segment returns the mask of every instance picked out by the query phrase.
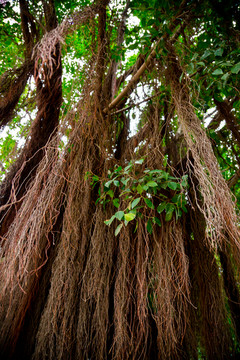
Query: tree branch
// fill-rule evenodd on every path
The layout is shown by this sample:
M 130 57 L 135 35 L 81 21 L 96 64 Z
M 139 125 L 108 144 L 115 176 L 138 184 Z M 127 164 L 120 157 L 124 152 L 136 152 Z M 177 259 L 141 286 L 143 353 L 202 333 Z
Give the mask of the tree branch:
M 228 183 L 229 188 L 231 188 L 235 186 L 239 180 L 240 178 L 240 169 L 238 170 L 237 170 L 235 174 L 229 179 L 227 183 Z
M 161 42 L 168 39 L 170 34 L 166 33 L 156 42 L 156 43 L 150 53 L 150 54 L 147 59 L 141 66 L 138 70 L 135 75 L 133 75 L 131 79 L 127 85 L 122 91 L 104 110 L 105 113 L 112 109 L 120 104 L 120 103 L 124 98 L 129 96 L 129 95 L 135 87 L 138 82 L 143 74 L 149 67 L 156 56 L 157 52 L 157 48 L 160 43 Z M 169 27 L 170 32 L 174 32 L 173 31 L 181 21 L 182 19 L 180 21 L 180 15 L 188 17 L 189 13 L 190 12 L 187 12 L 183 13 L 183 10 L 186 5 L 187 1 L 183 1 L 181 5 L 180 4 L 180 9 L 178 13 L 174 19 L 172 21 Z M 176 37 L 174 33 L 171 39 L 172 40 L 176 40 Z M 158 55 L 162 53 L 163 49 L 162 47 L 158 52 Z M 177 31 L 177 35 L 181 32 Z M 185 22 L 184 25 L 185 27 Z
M 228 128 L 232 133 L 234 137 L 237 141 L 240 148 L 240 131 L 239 127 L 238 122 L 233 113 L 232 112 L 232 108 L 228 101 L 226 100 L 225 100 L 221 102 L 215 99 L 214 101 L 221 115 L 225 120 Z

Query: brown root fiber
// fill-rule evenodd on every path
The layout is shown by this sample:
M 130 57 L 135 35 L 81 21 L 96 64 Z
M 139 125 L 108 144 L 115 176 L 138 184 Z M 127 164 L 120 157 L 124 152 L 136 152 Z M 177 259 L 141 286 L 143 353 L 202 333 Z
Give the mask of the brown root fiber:
M 196 178 L 199 184 L 202 201 L 197 200 L 196 204 L 202 212 L 205 218 L 206 224 L 206 237 L 211 247 L 216 249 L 218 245 L 221 246 L 223 241 L 226 241 L 225 233 L 226 233 L 233 249 L 239 265 L 239 255 L 240 251 L 239 238 L 239 231 L 237 217 L 231 193 L 221 173 L 209 139 L 208 138 L 205 131 L 201 126 L 201 122 L 197 117 L 190 99 L 189 86 L 187 76 L 184 72 L 176 56 L 175 51 L 172 46 L 168 43 L 169 56 L 167 76 L 170 82 L 172 94 L 178 118 L 188 149 L 191 153 L 193 161 L 188 158 L 188 166 L 190 175 Z M 179 79 L 183 73 L 182 80 Z M 197 188 L 194 192 L 197 193 Z
M 89 360 L 161 360 L 198 359 L 199 355 L 210 360 L 234 358 L 234 343 L 232 338 L 238 333 L 236 307 L 228 307 L 229 301 L 239 300 L 235 273 L 239 266 L 239 235 L 236 216 L 229 191 L 221 175 L 209 141 L 191 104 L 187 80 L 178 81 L 183 71 L 172 49 L 167 61 L 166 79 L 170 81 L 172 102 L 168 88 L 164 94 L 166 104 L 153 97 L 142 119 L 144 124 L 138 135 L 128 139 L 128 116 L 124 112 L 112 114 L 103 111 L 109 99 L 102 99 L 106 73 L 107 34 L 103 28 L 98 39 L 98 51 L 86 68 L 86 81 L 79 101 L 67 115 L 67 121 L 75 124 L 64 151 L 58 150 L 59 139 L 55 131 L 47 136 L 51 138 L 41 146 L 41 157 L 37 163 L 35 173 L 19 200 L 17 215 L 5 234 L 0 254 L 1 261 L 0 296 L 0 350 L 4 360 Z M 125 167 L 129 160 L 139 160 L 144 155 L 145 161 L 133 170 L 130 181 L 147 173 L 146 169 L 156 169 L 168 172 L 165 186 L 159 185 L 158 189 L 167 203 L 174 204 L 173 196 L 178 192 L 166 184 L 171 175 L 182 172 L 189 175 L 189 187 L 179 186 L 184 193 L 187 210 L 177 220 L 175 211 L 167 219 L 165 210 L 158 213 L 159 197 L 155 194 L 131 192 L 132 196 L 151 196 L 152 206 L 142 207 L 135 219 L 124 224 L 116 237 L 115 230 L 120 221 L 116 217 L 109 227 L 103 222 L 117 211 L 111 201 L 103 205 L 98 201 L 99 191 L 114 165 Z M 59 38 L 70 30 L 70 24 L 65 24 L 58 35 L 54 32 L 44 39 L 38 49 L 40 58 L 50 66 L 43 77 L 47 84 L 54 80 L 53 93 L 60 103 L 61 93 L 57 79 L 52 72 L 54 61 L 56 74 L 61 71 Z M 98 25 L 107 29 L 107 0 L 79 13 L 74 26 L 98 12 Z M 36 76 L 39 92 L 47 106 L 39 110 L 38 119 L 49 119 L 53 99 L 41 87 L 40 78 Z M 179 142 L 172 125 L 174 103 L 182 134 Z M 129 199 L 119 195 L 119 211 L 129 209 Z M 175 156 L 169 149 L 175 139 L 177 143 L 175 149 L 183 143 L 184 151 Z M 101 181 L 93 186 L 85 173 L 97 175 Z M 147 219 L 161 220 L 161 227 L 153 222 L 151 232 L 147 225 Z M 51 48 L 56 42 L 59 53 L 54 59 Z M 227 287 L 227 274 L 234 288 Z M 121 191 L 120 186 L 114 189 L 115 194 Z M 235 263 L 230 259 L 233 252 L 235 257 Z M 112 87 L 108 79 L 108 90 Z M 54 118 L 58 118 L 57 108 Z M 33 133 L 38 131 L 38 123 Z M 159 77 L 162 84 L 162 72 Z

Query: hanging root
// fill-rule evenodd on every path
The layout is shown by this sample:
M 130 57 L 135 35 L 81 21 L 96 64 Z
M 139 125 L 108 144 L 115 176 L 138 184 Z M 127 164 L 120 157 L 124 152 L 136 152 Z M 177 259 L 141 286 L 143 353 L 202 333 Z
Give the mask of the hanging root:
M 94 4 L 90 6 L 86 7 L 81 11 L 77 11 L 70 16 L 66 18 L 63 22 L 54 29 L 44 35 L 41 41 L 34 48 L 32 57 L 35 61 L 35 67 L 38 71 L 44 77 L 45 70 L 47 69 L 50 79 L 53 74 L 54 65 L 56 64 L 55 53 L 56 46 L 59 44 L 64 44 L 64 41 L 67 35 L 73 32 L 76 28 L 85 23 L 89 20 L 95 17 L 99 10 L 101 5 L 99 0 L 99 4 Z
M 167 71 L 167 77 L 169 78 L 173 97 L 179 122 L 188 148 L 188 168 L 190 175 L 197 180 L 202 199 L 197 199 L 197 205 L 204 215 L 206 222 L 206 232 L 209 244 L 214 248 L 221 246 L 223 238 L 226 240 L 225 233 L 230 240 L 236 254 L 236 258 L 239 264 L 239 253 L 240 249 L 239 242 L 239 230 L 237 224 L 237 217 L 231 193 L 221 173 L 210 142 L 205 131 L 201 126 L 201 122 L 196 116 L 193 105 L 191 104 L 189 88 L 186 74 L 179 80 L 183 72 L 172 47 L 168 45 L 171 55 L 169 55 L 169 65 Z M 196 187 L 195 194 L 199 191 Z
M 0 333 L 1 343 L 1 349 L 10 346 L 14 349 L 25 316 L 32 298 L 35 293 L 38 282 L 39 271 L 48 260 L 48 252 L 50 247 L 54 242 L 54 236 L 58 235 L 54 231 L 54 226 L 58 218 L 63 199 L 65 180 L 59 172 L 59 168 L 56 149 L 50 144 L 45 156 L 40 165 L 34 182 L 29 190 L 28 195 L 21 207 L 15 220 L 7 233 L 1 253 L 1 280 L 0 287 L 1 309 L 0 313 L 1 323 Z

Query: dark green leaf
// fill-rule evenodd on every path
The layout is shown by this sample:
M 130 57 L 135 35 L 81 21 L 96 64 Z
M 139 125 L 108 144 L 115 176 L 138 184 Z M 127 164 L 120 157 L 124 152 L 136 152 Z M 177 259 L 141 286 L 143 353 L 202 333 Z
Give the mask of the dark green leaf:
M 144 200 L 146 204 L 149 208 L 154 209 L 154 206 L 151 200 L 147 198 L 144 198 Z
M 159 214 L 165 210 L 167 203 L 166 202 L 163 202 L 157 207 L 157 211 Z
M 209 50 L 206 50 L 202 56 L 201 59 L 204 59 L 211 55 L 213 53 Z
M 150 218 L 147 222 L 147 230 L 149 234 L 152 234 L 152 222 Z
M 154 223 L 155 223 L 159 226 L 161 226 L 161 222 L 159 218 L 155 217 L 154 218 Z
M 223 48 L 218 48 L 214 53 L 215 56 L 222 56 L 223 54 Z
M 231 68 L 231 72 L 234 74 L 238 74 L 238 73 L 240 70 L 240 62 L 236 64 Z
M 175 182 L 169 182 L 168 185 L 169 188 L 173 190 L 176 190 L 178 186 L 179 185 Z
M 116 198 L 114 199 L 113 200 L 113 204 L 117 209 L 119 206 L 119 200 L 120 199 Z

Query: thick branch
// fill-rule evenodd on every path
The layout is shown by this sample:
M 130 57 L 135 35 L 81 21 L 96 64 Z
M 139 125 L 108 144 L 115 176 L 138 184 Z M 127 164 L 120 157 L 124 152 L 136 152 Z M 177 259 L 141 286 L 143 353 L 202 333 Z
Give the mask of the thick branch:
M 229 188 L 231 188 L 235 186 L 239 180 L 240 178 L 240 170 L 237 170 L 235 174 L 228 180 L 228 184 Z
M 229 104 L 227 100 L 225 100 L 222 102 L 220 102 L 215 99 L 215 103 L 219 111 L 222 116 L 226 121 L 226 124 L 228 128 L 232 133 L 234 137 L 237 141 L 240 148 L 240 129 L 237 120 L 232 112 L 232 108 L 230 104 Z
M 96 69 L 96 98 L 99 100 L 101 97 L 102 87 L 103 75 L 104 77 L 106 50 L 106 8 L 108 1 L 104 1 L 100 10 L 99 10 L 98 31 L 98 51 Z
M 6 73 L 1 77 L 0 82 L 0 94 L 4 96 L 0 100 L 0 127 L 5 126 L 10 121 L 11 121 L 14 115 L 14 110 L 24 90 L 28 80 L 30 76 L 33 72 L 33 61 L 26 60 L 20 67 L 15 70 Z
M 14 114 L 14 110 L 24 90 L 27 83 L 29 77 L 33 72 L 33 62 L 31 59 L 32 52 L 34 44 L 34 38 L 37 34 L 36 27 L 31 18 L 26 0 L 19 0 L 20 8 L 21 24 L 25 45 L 25 61 L 20 67 L 15 70 L 9 71 L 4 74 L 0 80 L 0 94 L 4 96 L 0 100 L 0 127 L 4 126 L 10 121 L 11 121 Z
M 126 6 L 122 14 L 122 16 L 121 23 L 120 23 L 118 31 L 117 44 L 118 50 L 121 47 L 124 40 L 124 36 L 126 25 L 127 14 L 130 4 L 130 0 L 127 0 Z M 110 69 L 112 76 L 111 90 L 112 98 L 113 99 L 117 89 L 117 73 L 119 62 L 113 61 Z
M 165 33 L 157 42 L 154 46 L 150 53 L 150 54 L 147 59 L 138 70 L 134 76 L 131 79 L 127 85 L 117 97 L 110 103 L 108 107 L 104 109 L 105 113 L 110 110 L 119 105 L 120 103 L 124 98 L 129 96 L 129 95 L 136 86 L 144 72 L 149 68 L 154 58 L 156 57 L 157 53 L 157 48 L 161 41 L 169 39 L 169 34 Z M 182 19 L 180 21 L 180 16 L 183 12 L 183 10 L 186 5 L 186 1 L 183 1 L 180 7 L 180 9 L 178 13 L 171 23 L 169 27 L 170 32 L 172 32 L 180 22 Z M 163 51 L 163 47 L 158 51 L 158 55 Z M 171 37 L 175 40 L 176 40 L 175 34 Z M 185 13 L 185 15 L 188 14 L 189 13 Z M 179 33 L 178 30 L 177 33 Z

